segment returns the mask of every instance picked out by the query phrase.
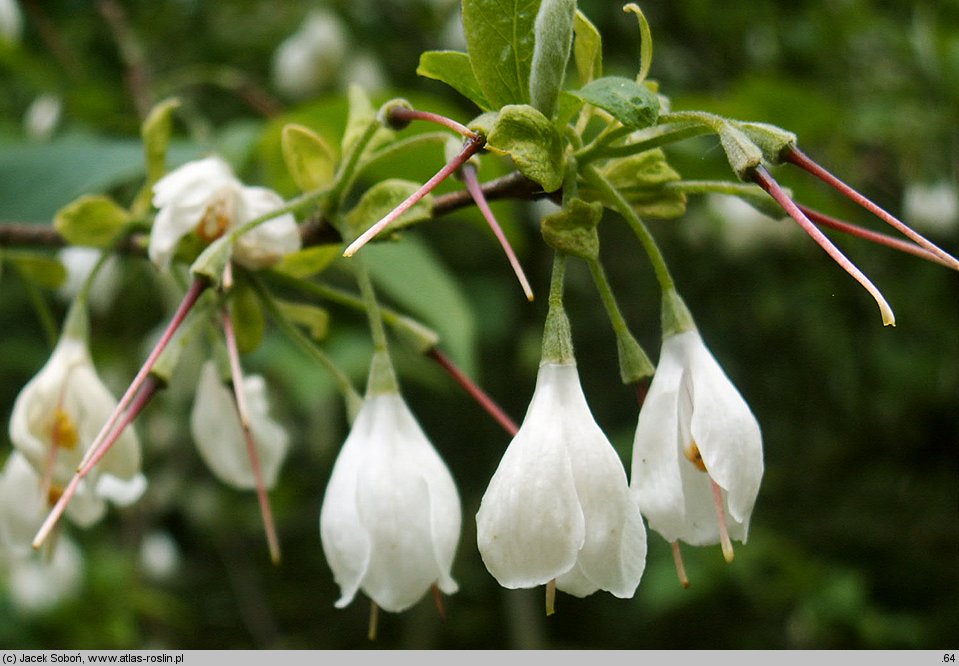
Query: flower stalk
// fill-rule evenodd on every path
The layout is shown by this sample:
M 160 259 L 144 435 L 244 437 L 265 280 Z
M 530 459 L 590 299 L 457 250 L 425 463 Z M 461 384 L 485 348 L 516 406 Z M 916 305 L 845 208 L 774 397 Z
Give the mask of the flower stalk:
M 795 146 L 787 146 L 780 155 L 783 160 L 799 167 L 832 187 L 851 200 L 888 224 L 917 244 L 930 252 L 940 259 L 943 264 L 955 270 L 959 270 L 959 260 L 949 254 L 841 180 L 810 158 Z
M 224 307 L 221 313 L 224 335 L 226 341 L 235 401 L 255 483 L 255 487 L 271 559 L 274 565 L 279 565 L 281 558 L 280 548 L 259 456 L 251 427 L 250 412 L 247 405 L 235 329 L 233 325 L 232 317 L 228 307 Z
M 369 228 L 357 238 L 345 249 L 343 256 L 351 257 L 361 248 L 380 233 L 394 221 L 418 202 L 447 178 L 454 173 L 471 157 L 483 147 L 485 140 L 481 137 L 477 136 L 466 141 L 462 150 L 422 186 L 418 189 L 383 218 Z
M 812 222 L 763 166 L 759 166 L 751 171 L 752 179 L 780 204 L 783 208 L 818 245 L 841 267 L 863 286 L 874 299 L 879 307 L 884 325 L 895 325 L 895 317 L 890 306 L 882 294 L 866 275 L 847 258 Z

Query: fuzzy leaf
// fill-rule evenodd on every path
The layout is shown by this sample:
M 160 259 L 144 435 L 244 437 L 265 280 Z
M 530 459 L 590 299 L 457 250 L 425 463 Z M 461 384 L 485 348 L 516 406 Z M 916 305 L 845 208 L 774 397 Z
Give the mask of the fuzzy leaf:
M 559 92 L 562 88 L 573 40 L 573 26 L 576 9 L 576 0 L 542 0 L 534 25 L 535 41 L 530 73 L 530 96 L 531 104 L 549 118 L 554 116 Z
M 530 69 L 535 45 L 534 24 L 541 0 L 462 0 L 463 23 L 472 69 L 486 99 L 494 109 L 509 104 L 529 103 L 529 87 Z
M 305 192 L 316 190 L 330 184 L 334 177 L 336 160 L 332 150 L 324 139 L 305 126 L 294 124 L 288 124 L 283 128 L 281 139 L 283 157 L 291 176 L 298 187 Z
M 686 195 L 680 192 L 663 189 L 665 184 L 680 180 L 681 176 L 667 162 L 664 152 L 660 149 L 652 149 L 638 154 L 610 161 L 602 170 L 604 177 L 623 194 L 640 216 L 667 219 L 678 217 L 686 211 Z
M 428 51 L 421 54 L 419 64 L 416 71 L 418 75 L 437 80 L 442 81 L 473 102 L 480 108 L 484 110 L 490 110 L 491 108 L 474 73 L 468 54 L 455 51 Z
M 103 248 L 109 246 L 130 220 L 130 214 L 108 197 L 100 195 L 84 195 L 57 212 L 54 218 L 54 228 L 72 245 L 76 245 Z
M 548 215 L 541 220 L 541 232 L 546 243 L 556 250 L 588 261 L 597 260 L 599 252 L 599 240 L 596 228 L 603 214 L 603 207 L 599 202 L 588 203 L 580 199 L 574 198 L 567 202 L 564 209 Z
M 605 110 L 626 127 L 633 130 L 646 128 L 655 124 L 659 114 L 659 100 L 656 94 L 643 85 L 625 77 L 605 77 L 594 80 L 579 90 L 570 92 L 586 102 Z
M 528 105 L 507 105 L 501 110 L 487 137 L 487 148 L 500 154 L 509 155 L 517 169 L 526 177 L 540 184 L 546 192 L 556 191 L 562 184 L 564 172 L 563 146 L 560 135 L 551 121 L 539 111 Z
M 574 57 L 581 85 L 585 85 L 593 80 L 602 76 L 602 39 L 598 30 L 581 11 L 577 10 L 574 21 Z

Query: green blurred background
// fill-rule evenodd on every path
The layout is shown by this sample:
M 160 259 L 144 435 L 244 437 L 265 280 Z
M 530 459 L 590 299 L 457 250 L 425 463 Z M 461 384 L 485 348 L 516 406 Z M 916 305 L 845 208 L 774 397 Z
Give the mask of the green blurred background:
M 747 543 L 726 566 L 718 548 L 684 548 L 691 589 L 679 587 L 667 544 L 652 532 L 646 572 L 634 599 L 559 597 L 556 616 L 544 617 L 542 590 L 505 591 L 485 570 L 475 548 L 475 510 L 509 438 L 434 366 L 396 346 L 404 393 L 458 482 L 464 505 L 464 531 L 453 573 L 462 589 L 446 601 L 448 619 L 441 623 L 428 597 L 406 614 L 382 614 L 378 641 L 366 641 L 367 600 L 334 610 L 338 593 L 318 542 L 318 511 L 333 460 L 346 432 L 342 404 L 326 374 L 273 330 L 244 364 L 270 380 L 275 411 L 292 432 L 292 449 L 272 499 L 285 558 L 280 567 L 270 565 L 254 496 L 221 486 L 204 468 L 189 439 L 188 416 L 195 378 L 186 370 L 138 423 L 150 486 L 143 500 L 85 531 L 69 529 L 83 553 L 84 574 L 77 593 L 49 608 L 29 611 L 0 587 L 0 646 L 7 648 L 940 648 L 955 643 L 959 618 L 959 278 L 942 267 L 854 239 L 836 239 L 882 290 L 897 313 L 898 327 L 884 329 L 871 298 L 789 222 L 761 219 L 718 198 L 694 198 L 683 219 L 650 222 L 707 343 L 754 410 L 764 432 L 766 470 Z M 414 75 L 420 50 L 462 47 L 457 3 L 446 0 L 257 1 L 143 0 L 92 3 L 84 0 L 23 0 L 20 35 L 0 40 L 0 222 L 47 224 L 57 209 L 83 192 L 107 192 L 127 203 L 142 177 L 138 130 L 142 108 L 171 94 L 183 99 L 171 160 L 178 163 L 213 149 L 227 156 L 245 179 L 293 194 L 278 154 L 278 130 L 288 120 L 307 123 L 336 142 L 344 121 L 346 84 L 360 81 L 378 103 L 396 95 L 465 121 L 478 111 L 441 84 Z M 910 220 L 954 255 L 959 249 L 955 204 L 959 149 L 959 6 L 956 2 L 654 1 L 642 5 L 654 30 L 655 54 L 651 73 L 676 109 L 702 109 L 795 130 L 803 149 L 895 214 L 916 213 Z M 383 298 L 442 331 L 445 348 L 519 420 L 533 388 L 545 298 L 527 304 L 498 248 L 470 211 L 424 225 L 395 245 L 372 249 Z M 614 339 L 585 269 L 573 264 L 568 277 L 568 305 L 583 383 L 594 414 L 628 465 L 637 412 L 635 396 L 619 383 Z M 93 354 L 107 383 L 119 394 L 145 354 L 145 342 L 176 298 L 143 259 L 123 258 L 117 294 L 94 315 Z M 0 275 L 0 416 L 6 424 L 15 395 L 50 354 L 38 299 L 59 322 L 66 302 L 19 272 L 9 250 Z M 602 257 L 631 327 L 655 360 L 659 343 L 658 291 L 639 246 L 620 221 L 610 214 L 601 227 Z M 581 0 L 580 7 L 603 31 L 606 73 L 633 76 L 640 62 L 637 22 L 614 2 Z M 539 206 L 505 202 L 495 205 L 538 294 L 545 295 L 551 258 L 536 229 Z M 311 11 L 326 17 L 314 76 L 300 81 L 276 78 L 277 47 L 300 28 Z M 332 330 L 324 346 L 362 384 L 370 346 L 361 316 L 332 308 Z M 879 223 L 797 169 L 779 169 L 775 174 L 807 204 L 874 229 Z M 669 150 L 670 159 L 686 178 L 731 178 L 716 141 L 697 138 Z M 437 151 L 385 166 L 376 175 L 426 179 L 443 158 Z M 61 109 L 52 128 L 37 122 L 36 100 Z M 929 188 L 937 186 L 946 199 L 928 213 Z M 483 178 L 504 172 L 489 160 Z M 4 431 L 0 460 L 11 450 Z

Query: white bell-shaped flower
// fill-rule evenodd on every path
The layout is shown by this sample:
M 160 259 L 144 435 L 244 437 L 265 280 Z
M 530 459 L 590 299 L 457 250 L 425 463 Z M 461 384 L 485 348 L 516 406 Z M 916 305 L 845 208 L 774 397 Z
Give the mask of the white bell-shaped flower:
M 684 541 L 692 545 L 722 544 L 728 560 L 733 556 L 729 539 L 746 541 L 750 519 L 764 469 L 760 428 L 749 407 L 704 344 L 698 331 L 694 328 L 665 338 L 658 367 L 640 412 L 635 438 L 632 462 L 631 488 L 650 527 L 671 542 Z
M 523 423 L 507 449 L 487 489 L 476 517 L 478 546 L 487 569 L 506 588 L 528 588 L 556 581 L 556 588 L 581 597 L 602 589 L 622 598 L 632 598 L 645 568 L 646 536 L 640 513 L 630 495 L 622 462 L 592 416 L 583 393 L 575 363 L 542 363 L 531 402 Z
M 168 267 L 178 242 L 186 235 L 194 232 L 203 240 L 209 242 L 246 223 L 281 207 L 284 202 L 278 194 L 265 188 L 244 186 L 221 158 L 214 156 L 187 163 L 164 176 L 153 187 L 153 203 L 158 210 L 151 232 L 148 251 L 151 260 L 161 271 Z M 245 234 L 237 241 L 233 256 L 239 264 L 252 269 L 264 268 L 275 263 L 285 255 L 300 248 L 300 238 L 293 214 L 286 213 L 267 221 Z
M 83 456 L 116 407 L 117 401 L 96 373 L 89 351 L 85 333 L 85 316 L 78 307 L 74 307 L 61 337 L 48 361 L 20 392 L 14 404 L 9 427 L 9 435 L 12 442 L 41 477 L 48 480 L 53 490 L 64 488 L 72 478 Z M 130 483 L 142 489 L 145 483 L 140 474 L 141 457 L 139 441 L 134 430 L 128 427 L 81 485 L 89 484 L 94 493 L 101 479 L 107 475 L 124 484 Z
M 460 536 L 461 504 L 452 476 L 401 396 L 393 391 L 367 396 L 338 456 L 324 497 L 320 518 L 320 528 L 323 550 L 342 593 L 336 607 L 347 606 L 360 589 L 385 611 L 399 612 L 411 607 L 435 584 L 446 594 L 454 593 L 459 588 L 451 576 L 451 568 Z
M 233 392 L 222 381 L 215 362 L 207 361 L 202 367 L 191 416 L 191 431 L 201 458 L 214 475 L 223 482 L 238 489 L 255 489 L 256 481 Z M 253 437 L 265 487 L 270 488 L 274 486 L 288 449 L 289 438 L 285 429 L 270 417 L 265 380 L 259 375 L 244 376 L 243 385 Z

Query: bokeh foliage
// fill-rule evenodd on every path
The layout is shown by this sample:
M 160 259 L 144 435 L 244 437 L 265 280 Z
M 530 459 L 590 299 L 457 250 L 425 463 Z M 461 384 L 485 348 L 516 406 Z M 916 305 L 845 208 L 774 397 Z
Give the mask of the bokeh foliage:
M 464 502 L 464 532 L 454 572 L 462 591 L 447 600 L 448 621 L 440 623 L 428 598 L 407 614 L 383 616 L 378 642 L 366 642 L 366 601 L 336 611 L 337 591 L 321 552 L 316 519 L 329 471 L 345 431 L 341 404 L 328 377 L 274 331 L 245 363 L 272 382 L 275 412 L 291 427 L 294 445 L 272 500 L 285 556 L 281 567 L 270 566 L 254 497 L 220 486 L 203 467 L 190 441 L 187 419 L 195 378 L 186 370 L 139 423 L 151 485 L 143 501 L 86 532 L 72 531 L 85 553 L 86 578 L 80 595 L 44 615 L 23 614 L 0 592 L 0 645 L 7 647 L 189 648 L 508 647 L 605 648 L 934 648 L 955 640 L 959 586 L 959 278 L 943 268 L 858 241 L 840 242 L 880 287 L 896 311 L 899 327 L 882 329 L 869 298 L 800 234 L 752 234 L 695 198 L 686 217 L 651 224 L 706 341 L 752 407 L 763 429 L 767 468 L 749 539 L 727 566 L 716 549 L 684 549 L 692 588 L 679 588 L 667 545 L 652 532 L 646 574 L 633 601 L 600 593 L 584 600 L 561 595 L 556 616 L 543 618 L 541 591 L 506 592 L 487 574 L 475 548 L 474 512 L 508 438 L 435 367 L 403 350 L 398 359 L 405 395 L 457 479 Z M 677 109 L 696 108 L 780 125 L 796 132 L 805 150 L 895 213 L 902 212 L 902 192 L 911 182 L 957 181 L 959 146 L 959 7 L 953 2 L 751 2 L 746 5 L 693 0 L 644 6 L 656 39 L 652 74 Z M 306 124 L 336 143 L 345 121 L 345 80 L 336 80 L 310 99 L 288 99 L 273 88 L 270 67 L 273 52 L 313 6 L 335 11 L 349 28 L 353 52 L 375 57 L 387 86 L 373 93 L 378 102 L 395 95 L 465 121 L 479 112 L 442 85 L 414 76 L 420 50 L 448 47 L 458 3 L 420 0 L 304 2 L 135 0 L 123 3 L 128 31 L 143 58 L 152 102 L 174 93 L 184 101 L 170 161 L 178 163 L 212 149 L 225 154 L 248 180 L 293 193 L 279 153 L 279 131 L 288 121 Z M 85 191 L 132 197 L 142 170 L 137 134 L 140 121 L 114 28 L 85 1 L 23 1 L 27 25 L 20 46 L 0 45 L 0 221 L 48 224 L 56 210 Z M 527 304 L 476 214 L 463 211 L 423 225 L 396 245 L 370 249 L 382 295 L 443 332 L 447 348 L 515 418 L 521 418 L 532 390 L 546 299 Z M 584 267 L 571 266 L 567 302 L 585 390 L 595 415 L 627 463 L 637 412 L 635 396 L 620 386 L 612 334 Z M 113 306 L 95 316 L 93 345 L 100 372 L 118 393 L 143 357 L 142 338 L 162 322 L 172 296 L 142 259 L 124 258 L 125 279 Z M 50 289 L 36 288 L 7 260 L 0 276 L 0 417 L 6 423 L 15 395 L 50 353 L 38 299 L 58 322 L 66 308 Z M 600 227 L 601 254 L 628 321 L 655 361 L 659 342 L 658 292 L 640 248 L 619 220 L 607 215 Z M 634 76 L 639 54 L 636 24 L 616 3 L 581 0 L 580 7 L 603 30 L 607 73 Z M 503 201 L 495 206 L 539 294 L 545 295 L 551 257 L 535 226 L 540 207 Z M 362 316 L 333 308 L 328 350 L 362 383 L 370 348 Z M 672 149 L 670 159 L 686 178 L 730 177 L 719 147 L 696 138 Z M 56 134 L 43 143 L 25 138 L 19 119 L 41 92 L 63 97 L 63 118 Z M 810 205 L 876 228 L 873 221 L 800 172 L 776 174 Z M 158 529 L 173 537 L 180 550 L 180 569 L 168 579 L 151 579 L 139 555 L 144 538 Z M 425 180 L 442 161 L 441 151 L 426 151 L 368 174 Z M 955 226 L 929 234 L 955 254 L 959 240 Z M 481 178 L 503 174 L 505 166 L 487 158 Z

